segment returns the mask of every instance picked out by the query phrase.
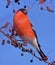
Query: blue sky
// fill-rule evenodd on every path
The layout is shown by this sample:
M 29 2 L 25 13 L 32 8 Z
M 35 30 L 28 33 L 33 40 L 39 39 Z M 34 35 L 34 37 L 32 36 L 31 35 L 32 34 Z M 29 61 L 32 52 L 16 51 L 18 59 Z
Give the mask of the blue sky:
M 55 60 L 55 13 L 51 13 L 47 11 L 46 10 L 46 9 L 42 11 L 40 9 L 40 5 L 36 3 L 38 3 L 37 1 L 35 4 L 35 1 L 30 2 L 32 3 L 22 2 L 22 0 L 21 1 L 21 5 L 18 6 L 17 4 L 13 4 L 12 6 L 12 3 L 8 9 L 5 8 L 6 4 L 6 1 L 4 0 L 3 1 L 1 0 L 0 3 L 0 27 L 6 23 L 6 22 L 10 22 L 10 26 L 8 28 L 10 29 L 12 27 L 13 19 L 13 15 L 14 15 L 12 11 L 13 7 L 13 5 L 16 10 L 17 10 L 22 7 L 23 7 L 24 3 L 25 3 L 31 7 L 30 11 L 28 12 L 28 16 L 30 20 L 33 24 L 35 29 L 38 36 L 39 42 L 44 53 L 48 56 L 49 60 L 50 61 L 51 61 Z M 28 65 L 37 65 L 35 64 L 40 65 L 48 65 L 46 63 L 42 62 L 41 62 L 37 59 L 33 57 L 33 56 L 28 53 L 24 53 L 24 54 L 23 58 L 20 54 L 23 52 L 17 48 L 13 47 L 12 45 L 8 45 L 7 43 L 3 46 L 2 47 L 1 40 L 3 39 L 7 39 L 5 36 L 0 33 L 0 65 L 19 65 L 17 64 L 21 65 L 25 65 L 23 64 Z M 51 6 L 53 5 L 49 2 L 45 2 L 47 3 L 45 5 L 41 5 L 45 8 L 46 5 L 48 5 L 53 8 L 54 8 L 55 5 Z M 33 47 L 28 46 L 28 48 L 31 47 L 29 48 L 33 48 L 33 49 L 36 53 L 38 55 L 39 57 L 39 55 Z M 33 58 L 34 62 L 33 60 L 33 63 L 28 62 Z M 8 29 L 3 30 L 6 32 L 8 32 Z M 54 0 L 53 0 L 53 4 L 54 2 Z

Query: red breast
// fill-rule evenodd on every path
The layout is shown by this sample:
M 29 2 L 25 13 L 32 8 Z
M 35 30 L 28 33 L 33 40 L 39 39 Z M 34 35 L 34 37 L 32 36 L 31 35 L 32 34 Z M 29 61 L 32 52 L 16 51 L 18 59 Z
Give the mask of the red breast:
M 16 33 L 19 35 L 17 36 L 23 37 L 21 36 L 32 38 L 32 40 L 35 36 L 31 26 L 30 21 L 27 15 L 20 11 L 16 12 L 16 14 L 14 16 L 14 27 L 16 31 Z

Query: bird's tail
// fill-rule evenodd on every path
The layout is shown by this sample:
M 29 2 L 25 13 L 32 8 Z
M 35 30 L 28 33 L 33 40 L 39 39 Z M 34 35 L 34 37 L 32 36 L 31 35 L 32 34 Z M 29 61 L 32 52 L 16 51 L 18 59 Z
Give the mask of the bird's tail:
M 47 61 L 48 59 L 46 55 L 45 55 L 41 49 L 40 48 L 40 53 L 38 50 L 38 52 L 40 55 L 42 59 L 42 60 Z

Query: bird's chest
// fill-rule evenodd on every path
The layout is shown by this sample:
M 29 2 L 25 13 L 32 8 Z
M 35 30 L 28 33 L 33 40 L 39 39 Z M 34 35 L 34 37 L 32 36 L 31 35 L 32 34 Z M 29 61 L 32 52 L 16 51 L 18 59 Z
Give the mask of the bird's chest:
M 34 36 L 34 32 L 33 34 L 32 27 L 30 25 L 30 21 L 28 19 L 24 18 L 22 19 L 18 19 L 18 20 L 14 22 L 15 29 L 17 33 L 20 37 L 28 38 L 32 39 Z
M 24 19 L 19 19 L 16 21 L 14 23 L 15 28 L 16 32 L 17 32 L 23 35 L 26 33 L 29 28 L 29 24 L 27 20 L 28 19 L 22 18 Z

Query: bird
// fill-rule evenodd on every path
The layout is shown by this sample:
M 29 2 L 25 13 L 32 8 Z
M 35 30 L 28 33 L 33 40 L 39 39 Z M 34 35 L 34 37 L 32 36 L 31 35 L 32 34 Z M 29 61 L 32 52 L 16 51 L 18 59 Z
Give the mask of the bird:
M 28 10 L 27 12 L 27 9 L 23 8 L 20 8 L 14 15 L 13 19 L 13 23 L 14 29 L 19 37 L 23 40 L 25 41 L 23 42 L 27 44 L 28 43 L 29 43 L 36 49 L 43 61 L 47 61 L 48 59 L 48 58 L 43 52 L 41 48 L 41 44 L 40 46 L 37 35 L 33 25 L 29 19 L 28 15 L 27 14 Z

